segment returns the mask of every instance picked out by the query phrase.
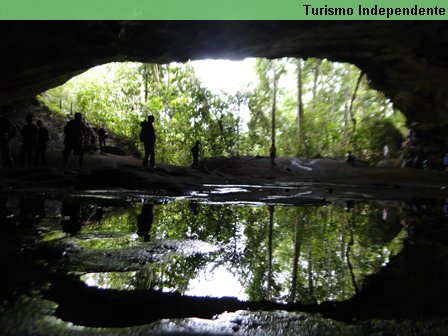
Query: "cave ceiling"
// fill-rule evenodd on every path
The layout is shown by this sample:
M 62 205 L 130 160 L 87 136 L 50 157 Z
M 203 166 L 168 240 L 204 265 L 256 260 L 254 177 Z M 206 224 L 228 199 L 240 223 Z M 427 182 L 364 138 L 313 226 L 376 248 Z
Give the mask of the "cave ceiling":
M 114 61 L 136 61 L 162 63 L 213 58 L 218 59 L 242 59 L 246 57 L 314 57 L 355 64 L 366 72 L 373 88 L 383 91 L 406 116 L 408 120 L 425 123 L 446 123 L 448 112 L 448 23 L 444 21 L 1 21 L 0 34 L 2 45 L 2 75 L 0 79 L 0 105 L 5 105 L 19 99 L 30 97 L 63 83 L 72 77 L 94 66 Z

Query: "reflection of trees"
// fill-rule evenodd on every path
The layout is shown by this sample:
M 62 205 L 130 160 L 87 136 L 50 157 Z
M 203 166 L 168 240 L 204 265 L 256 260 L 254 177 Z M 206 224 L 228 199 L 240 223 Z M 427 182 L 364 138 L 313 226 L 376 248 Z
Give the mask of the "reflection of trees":
M 301 213 L 297 207 L 296 212 L 296 219 L 294 239 L 294 248 L 293 267 L 291 285 L 291 289 L 290 302 L 294 302 L 296 299 L 296 295 L 298 279 L 299 265 L 299 260 L 301 249 L 303 239 L 302 238 L 304 226 L 304 221 Z
M 402 242 L 393 239 L 400 230 L 398 209 L 391 206 L 387 208 L 388 217 L 383 219 L 384 205 L 364 204 L 353 204 L 348 212 L 343 204 L 323 207 L 309 206 L 294 207 L 286 206 L 268 207 L 257 206 L 201 205 L 193 212 L 189 203 L 184 200 L 154 207 L 154 222 L 150 229 L 151 240 L 201 240 L 218 246 L 221 250 L 211 255 L 197 254 L 188 258 L 176 256 L 162 262 L 146 265 L 133 276 L 131 284 L 135 288 L 174 290 L 183 293 L 187 290 L 190 280 L 195 278 L 212 263 L 214 267 L 224 267 L 238 278 L 250 300 L 274 300 L 309 303 L 319 302 L 325 300 L 342 300 L 353 296 L 365 276 L 377 271 L 392 254 L 398 252 Z M 135 233 L 137 215 L 143 207 L 139 205 L 131 209 L 128 214 L 120 213 L 109 219 L 102 229 L 114 230 L 113 226 Z
M 347 201 L 346 213 L 347 217 L 346 221 L 347 229 L 349 232 L 349 241 L 346 247 L 345 255 L 350 274 L 351 281 L 355 292 L 357 294 L 359 293 L 359 289 L 357 284 L 356 281 L 353 269 L 353 266 L 350 260 L 350 253 L 351 249 L 354 244 L 353 223 L 353 219 L 355 219 L 351 215 L 350 211 L 353 207 L 352 203 L 348 202 Z
M 374 272 L 389 258 L 390 254 L 398 252 L 401 241 L 391 241 L 393 231 L 396 235 L 400 231 L 398 216 L 394 215 L 386 220 L 381 219 L 382 209 L 364 204 L 357 204 L 348 212 L 341 206 L 313 207 L 277 207 L 276 211 L 274 235 L 272 239 L 274 276 L 278 294 L 272 298 L 279 300 L 298 301 L 305 303 L 327 300 L 340 300 L 349 298 L 355 293 L 355 289 L 365 276 Z M 257 281 L 259 270 L 263 264 L 258 262 L 258 267 L 253 268 L 253 274 L 252 281 Z M 251 299 L 267 298 L 262 295 L 250 295 Z M 389 212 L 397 214 L 397 210 L 390 207 Z M 258 261 L 256 253 L 253 259 Z M 287 278 L 284 274 L 291 274 Z M 245 251 L 250 253 L 250 248 Z
M 389 208 L 390 217 L 385 221 L 381 218 L 382 208 L 364 204 L 356 204 L 348 211 L 342 206 L 312 207 L 276 207 L 274 213 L 274 207 L 232 207 L 225 205 L 210 206 L 202 205 L 201 210 L 196 216 L 191 216 L 191 210 L 184 204 L 177 202 L 161 208 L 157 216 L 159 235 L 176 239 L 189 238 L 200 239 L 223 247 L 213 262 L 217 266 L 225 265 L 233 273 L 237 272 L 241 283 L 245 288 L 250 300 L 260 300 L 269 299 L 287 301 L 301 301 L 305 303 L 319 302 L 325 300 L 342 300 L 352 296 L 365 276 L 378 270 L 391 253 L 401 245 L 399 241 L 390 242 L 400 229 L 397 209 Z M 194 276 L 198 271 L 192 270 L 185 277 Z M 205 266 L 206 262 L 195 264 L 195 268 Z
M 271 291 L 272 283 L 272 272 L 273 274 L 272 265 L 272 247 L 273 232 L 274 218 L 274 206 L 270 205 L 272 206 L 268 206 L 269 212 L 269 219 L 268 240 L 268 273 L 267 278 L 268 276 L 267 283 L 267 299 L 270 300 L 272 299 Z

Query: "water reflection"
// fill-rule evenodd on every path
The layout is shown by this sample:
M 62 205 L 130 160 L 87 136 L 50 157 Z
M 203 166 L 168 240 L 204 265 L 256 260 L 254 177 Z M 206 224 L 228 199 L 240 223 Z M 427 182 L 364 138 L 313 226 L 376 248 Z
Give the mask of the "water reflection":
M 147 314 L 145 297 L 158 297 L 160 301 L 169 303 L 162 318 L 176 317 L 179 294 L 199 296 L 234 296 L 241 300 L 314 303 L 328 300 L 339 301 L 350 298 L 358 291 L 357 299 L 335 304 L 322 304 L 321 312 L 327 315 L 329 307 L 334 307 L 333 317 L 353 316 L 363 320 L 367 310 L 369 316 L 391 318 L 425 313 L 429 316 L 438 310 L 445 312 L 447 290 L 445 266 L 448 226 L 447 201 L 386 202 L 382 201 L 362 202 L 340 200 L 325 206 L 282 206 L 266 205 L 256 206 L 220 204 L 212 205 L 187 199 L 164 203 L 153 198 L 123 207 L 110 206 L 105 202 L 97 204 L 77 198 L 51 199 L 29 195 L 6 195 L 0 199 L 1 238 L 2 268 L 6 273 L 4 291 L 10 293 L 33 292 L 33 300 L 43 300 L 34 294 L 38 290 L 49 295 L 47 299 L 57 303 L 61 312 L 74 312 L 71 316 L 55 315 L 77 324 L 92 318 L 89 308 L 98 303 L 116 300 L 114 307 L 131 315 L 137 311 Z M 188 306 L 182 316 L 200 316 L 203 299 L 187 298 L 185 302 L 196 302 L 195 310 Z M 118 289 L 122 292 L 86 289 L 73 280 L 78 277 L 90 286 Z M 113 319 L 114 315 L 103 309 L 97 325 L 102 326 L 106 316 Z M 227 300 L 219 300 L 219 309 L 228 310 Z M 129 324 L 142 322 L 127 316 Z M 249 307 L 251 303 L 243 302 L 237 309 Z M 382 270 L 376 277 L 365 277 Z M 302 307 L 314 312 L 315 306 Z M 3 307 L 9 307 L 9 301 L 3 301 Z M 135 305 L 134 300 L 144 304 Z
M 153 204 L 143 204 L 141 212 L 137 217 L 137 235 L 143 238 L 144 242 L 149 241 L 150 237 L 149 233 L 151 229 L 153 222 Z
M 363 279 L 368 275 L 376 272 L 388 262 L 389 258 L 401 250 L 403 239 L 409 234 L 403 221 L 403 206 L 399 203 L 368 203 L 342 202 L 324 206 L 242 206 L 197 204 L 190 201 L 178 201 L 162 205 L 137 204 L 124 211 L 113 214 L 97 225 L 86 225 L 82 227 L 77 238 L 80 245 L 93 249 L 119 249 L 135 247 L 149 240 L 160 243 L 166 241 L 200 240 L 219 247 L 218 252 L 205 254 L 201 253 L 188 257 L 176 256 L 158 263 L 145 264 L 138 272 L 90 273 L 83 278 L 88 284 L 117 289 L 155 289 L 165 291 L 176 291 L 182 294 L 225 296 L 237 296 L 241 299 L 312 303 L 328 300 L 343 300 L 349 298 L 359 291 Z

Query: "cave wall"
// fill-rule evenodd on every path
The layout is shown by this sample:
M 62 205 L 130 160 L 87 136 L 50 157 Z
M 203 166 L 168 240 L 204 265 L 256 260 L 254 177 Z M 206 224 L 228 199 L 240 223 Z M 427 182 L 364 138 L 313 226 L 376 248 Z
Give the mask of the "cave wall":
M 63 83 L 72 77 L 94 66 L 114 61 L 136 61 L 161 63 L 211 58 L 230 59 L 241 59 L 247 57 L 314 57 L 355 64 L 367 73 L 372 87 L 385 93 L 406 116 L 409 123 L 416 122 L 429 145 L 448 146 L 448 112 L 448 23 L 444 21 L 125 21 L 1 21 L 0 26 L 0 38 L 2 42 L 2 56 L 0 84 L 0 106 L 31 96 Z M 443 137 L 436 139 L 430 135 L 435 132 Z

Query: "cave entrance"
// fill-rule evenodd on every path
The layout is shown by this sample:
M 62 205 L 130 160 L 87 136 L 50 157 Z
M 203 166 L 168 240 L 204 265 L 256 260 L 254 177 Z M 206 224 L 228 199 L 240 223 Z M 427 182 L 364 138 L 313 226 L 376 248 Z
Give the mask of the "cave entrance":
M 382 95 L 368 89 L 367 77 L 352 65 L 328 62 L 324 57 L 358 64 L 383 91 L 406 113 L 407 118 L 426 127 L 419 141 L 446 140 L 446 134 L 431 133 L 433 124 L 444 122 L 446 56 L 443 52 L 447 23 L 399 22 L 87 22 L 4 23 L 6 68 L 0 81 L 2 105 L 30 96 L 61 83 L 89 67 L 115 60 L 145 60 L 152 63 L 107 64 L 101 67 L 104 77 L 75 79 L 32 100 L 7 106 L 12 121 L 20 127 L 26 113 L 33 113 L 50 127 L 54 167 L 1 169 L 0 220 L 2 258 L 0 267 L 7 272 L 0 308 L 0 326 L 12 334 L 131 333 L 179 334 L 286 333 L 394 334 L 410 334 L 446 329 L 446 277 L 448 190 L 443 172 L 370 167 L 383 157 L 386 144 L 391 156 L 407 134 L 404 119 Z M 247 90 L 226 94 L 215 92 L 190 73 L 196 72 L 194 65 L 167 62 L 222 56 L 240 58 L 247 56 L 269 57 L 254 61 L 256 82 Z M 94 151 L 87 170 L 62 169 L 63 125 L 77 112 L 83 113 L 92 128 L 106 126 L 111 137 L 101 151 Z M 157 117 L 158 155 L 160 166 L 150 169 L 141 168 L 139 134 L 142 118 L 150 113 Z M 238 296 L 241 290 L 247 292 L 240 299 L 191 297 L 204 294 L 204 285 L 188 286 L 206 279 L 225 294 Z M 203 145 L 199 169 L 190 169 L 192 144 L 199 139 Z M 269 150 L 273 143 L 277 150 L 276 166 L 269 165 Z M 356 162 L 346 162 L 344 155 L 350 150 L 356 154 Z M 319 57 L 323 59 L 280 59 L 284 56 Z M 87 327 L 121 327 L 130 329 L 98 330 Z M 235 277 L 248 286 L 235 289 Z M 19 152 L 20 135 L 14 137 Z
M 120 138 L 120 146 L 126 145 L 124 152 L 138 153 L 143 151 L 138 137 L 140 122 L 150 113 L 156 117 L 158 162 L 165 164 L 188 165 L 191 161 L 190 149 L 197 139 L 202 143 L 201 154 L 203 158 L 217 157 L 267 156 L 274 140 L 278 157 L 323 157 L 344 158 L 347 152 L 352 151 L 360 163 L 376 164 L 386 156 L 398 159 L 401 154 L 400 147 L 407 132 L 404 117 L 383 94 L 369 88 L 367 76 L 353 65 L 312 58 L 306 60 L 286 58 L 272 60 L 251 58 L 243 61 L 212 60 L 165 64 L 123 63 L 112 63 L 93 68 L 63 85 L 40 94 L 40 99 L 57 113 L 68 116 L 81 111 L 92 128 L 105 127 L 112 136 Z M 111 139 L 110 145 L 118 145 Z M 115 152 L 123 150 L 108 148 Z

